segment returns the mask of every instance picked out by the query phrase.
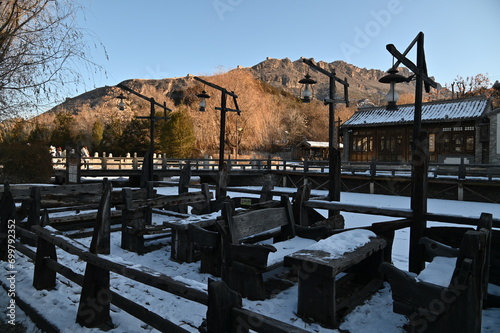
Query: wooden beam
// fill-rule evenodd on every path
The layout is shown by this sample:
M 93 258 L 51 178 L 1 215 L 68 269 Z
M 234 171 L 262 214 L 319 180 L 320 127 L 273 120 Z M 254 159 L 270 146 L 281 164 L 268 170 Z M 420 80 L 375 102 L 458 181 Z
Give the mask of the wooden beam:
M 123 264 L 117 263 L 109 260 L 104 257 L 88 252 L 88 248 L 74 240 L 68 240 L 66 237 L 53 234 L 49 231 L 39 226 L 34 226 L 33 230 L 38 236 L 43 238 L 69 253 L 76 255 L 83 260 L 94 265 L 116 273 L 139 282 L 152 286 L 159 289 L 205 305 L 208 304 L 208 294 L 195 288 L 193 288 L 186 284 L 175 280 L 168 276 L 141 265 Z
M 200 77 L 195 76 L 194 79 L 204 84 L 220 91 L 224 91 L 226 94 L 235 98 L 239 97 L 233 92 L 230 92 L 226 90 L 226 89 L 222 87 L 212 83 L 200 78 Z
M 316 208 L 330 210 L 338 210 L 342 211 L 358 213 L 376 215 L 383 215 L 395 217 L 410 218 L 414 215 L 411 209 L 387 209 L 374 206 L 367 206 L 351 204 L 347 204 L 338 202 L 323 201 L 317 200 L 309 200 L 303 204 L 307 207 Z
M 437 89 L 437 83 L 431 79 L 427 76 L 427 73 L 423 73 L 423 70 L 420 70 L 414 63 L 399 52 L 393 44 L 388 44 L 386 47 L 389 52 L 396 58 L 400 61 L 413 72 L 416 74 L 420 74 L 421 75 L 423 80 L 431 86 Z

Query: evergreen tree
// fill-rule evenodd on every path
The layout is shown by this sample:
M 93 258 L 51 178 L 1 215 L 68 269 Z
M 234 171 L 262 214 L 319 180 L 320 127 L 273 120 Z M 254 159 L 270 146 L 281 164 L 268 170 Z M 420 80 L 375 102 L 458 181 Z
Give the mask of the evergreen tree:
M 33 129 L 29 135 L 28 140 L 29 143 L 38 143 L 47 145 L 50 143 L 51 135 L 51 131 L 47 126 L 40 124 L 37 122 L 34 129 Z
M 99 119 L 97 119 L 94 123 L 92 129 L 91 138 L 92 136 L 91 142 L 92 140 L 91 144 L 94 149 L 99 147 L 103 138 L 104 130 L 105 126 L 103 122 Z
M 180 108 L 178 112 L 173 113 L 170 115 L 171 119 L 163 126 L 163 129 L 160 135 L 160 144 L 161 150 L 165 152 L 168 157 L 177 158 L 189 158 L 193 156 L 195 148 L 195 143 L 194 128 L 192 120 L 187 111 L 186 108 Z
M 118 141 L 118 145 L 117 149 L 119 150 L 121 155 L 123 156 L 127 153 L 132 153 L 136 152 L 142 155 L 149 149 L 149 122 L 143 120 L 133 119 L 128 123 Z
M 65 112 L 58 112 L 54 121 L 55 129 L 52 133 L 50 141 L 51 145 L 60 146 L 65 148 L 69 147 L 76 148 L 75 138 L 72 131 L 74 127 L 75 120 L 72 114 Z
M 122 125 L 119 120 L 112 120 L 111 122 L 105 125 L 101 142 L 97 150 L 101 152 L 107 152 L 107 153 L 111 152 L 118 155 L 122 151 L 117 151 L 119 148 L 119 140 L 123 132 Z

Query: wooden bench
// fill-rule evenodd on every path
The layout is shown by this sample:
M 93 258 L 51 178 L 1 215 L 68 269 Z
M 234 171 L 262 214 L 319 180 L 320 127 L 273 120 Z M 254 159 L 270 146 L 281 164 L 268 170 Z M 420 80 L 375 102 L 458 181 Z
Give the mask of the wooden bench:
M 306 248 L 285 257 L 285 266 L 292 267 L 297 271 L 299 279 L 298 302 L 297 314 L 305 320 L 312 320 L 328 327 L 337 328 L 341 318 L 381 288 L 383 281 L 382 276 L 377 269 L 384 259 L 384 249 L 387 245 L 387 241 L 368 230 L 357 229 L 337 233 Z
M 200 206 L 209 208 L 212 195 L 205 183 L 204 190 L 197 192 L 188 192 L 177 195 L 161 196 L 154 198 L 142 200 L 134 200 L 130 187 L 122 189 L 123 200 L 124 204 L 120 206 L 122 210 L 122 233 L 121 248 L 140 253 L 144 253 L 146 249 L 144 245 L 145 237 L 153 235 L 165 236 L 170 233 L 171 226 L 166 224 L 156 225 L 152 225 L 152 213 L 156 214 L 183 219 L 188 218 L 190 215 L 174 211 L 179 207 L 183 207 L 189 205 L 196 205 L 200 211 L 205 211 Z
M 487 291 L 487 284 L 489 259 L 489 240 L 491 236 L 491 214 L 482 214 L 481 218 L 486 224 L 478 230 L 469 230 L 464 233 L 458 253 L 449 249 L 442 251 L 436 250 L 439 246 L 428 245 L 434 252 L 429 258 L 434 257 L 432 262 L 416 277 L 387 263 L 382 263 L 380 269 L 386 276 L 391 286 L 394 312 L 405 315 L 409 318 L 409 332 L 481 332 L 482 310 Z M 440 254 L 445 256 L 433 256 L 436 254 Z M 451 269 L 445 270 L 448 265 Z
M 309 234 L 310 238 L 296 237 L 295 223 L 290 203 L 287 196 L 282 196 L 279 207 L 250 210 L 234 214 L 230 201 L 224 203 L 221 218 L 215 224 L 221 236 L 221 253 L 222 263 L 221 268 L 222 278 L 230 288 L 238 292 L 249 299 L 265 299 L 266 297 L 263 274 L 283 265 L 283 260 L 286 255 L 299 249 L 311 245 L 321 236 Z M 262 240 L 275 238 L 273 244 L 256 244 Z

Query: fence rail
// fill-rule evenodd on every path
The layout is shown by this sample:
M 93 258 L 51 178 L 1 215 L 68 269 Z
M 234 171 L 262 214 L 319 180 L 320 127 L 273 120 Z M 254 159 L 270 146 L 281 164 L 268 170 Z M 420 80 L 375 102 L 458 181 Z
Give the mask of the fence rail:
M 306 161 L 282 160 L 270 158 L 266 159 L 230 159 L 226 160 L 227 171 L 261 171 L 266 170 L 284 172 L 313 173 L 328 173 L 329 169 L 328 161 Z M 429 164 L 428 177 L 455 177 L 459 179 L 473 178 L 500 179 L 500 164 L 467 164 L 463 163 L 458 164 L 434 163 Z M 398 177 L 411 177 L 411 163 L 394 163 L 373 161 L 371 162 L 341 162 L 341 173 L 345 175 L 363 175 L 373 177 L 377 176 Z M 120 157 L 106 156 L 92 157 L 82 159 L 82 169 L 93 170 L 142 170 L 143 157 L 134 156 Z M 218 161 L 211 159 L 171 159 L 160 156 L 153 157 L 154 170 L 180 170 L 189 162 L 192 170 L 201 171 L 218 171 Z M 55 157 L 52 162 L 55 170 L 66 169 L 66 159 L 62 157 Z

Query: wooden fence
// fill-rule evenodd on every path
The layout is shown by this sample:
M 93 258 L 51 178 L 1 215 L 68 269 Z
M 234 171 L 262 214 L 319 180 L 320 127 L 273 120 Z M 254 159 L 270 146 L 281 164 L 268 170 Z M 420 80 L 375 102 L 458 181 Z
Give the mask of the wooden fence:
M 60 274 L 82 287 L 79 307 L 75 316 L 76 322 L 85 327 L 98 327 L 105 330 L 111 328 L 110 304 L 113 304 L 138 319 L 162 332 L 184 333 L 188 331 L 157 313 L 152 312 L 143 306 L 110 290 L 109 277 L 111 272 L 135 281 L 175 295 L 181 298 L 207 306 L 207 317 L 203 329 L 209 332 L 247 332 L 251 329 L 257 332 L 289 332 L 304 333 L 309 332 L 300 328 L 243 308 L 241 296 L 230 289 L 221 281 L 209 281 L 207 291 L 176 280 L 169 276 L 145 266 L 115 262 L 101 255 L 103 248 L 109 248 L 111 190 L 108 186 L 104 191 L 99 208 L 90 247 L 58 234 L 55 229 L 43 226 L 49 224 L 48 215 L 44 215 L 40 225 L 33 225 L 30 231 L 22 227 L 20 223 L 15 225 L 16 236 L 36 243 L 36 252 L 17 240 L 8 244 L 30 258 L 34 263 L 33 286 L 39 290 L 50 290 L 56 286 L 56 275 Z M 46 332 L 60 332 L 57 328 L 27 302 L 17 297 L 15 302 Z M 56 248 L 75 256 L 86 264 L 85 275 L 80 274 L 58 262 Z M 12 193 L 7 189 L 2 196 L 2 211 L 9 213 L 10 218 L 14 218 L 15 208 Z M 5 232 L 1 230 L 0 239 L 7 239 Z M 2 226 L 6 217 L 2 215 Z M 93 308 L 91 304 L 101 305 Z M 2 247 L 8 245 L 2 241 Z M 7 260 L 2 256 L 1 260 Z
M 266 170 L 280 172 L 316 173 L 328 173 L 329 168 L 328 161 L 291 161 L 269 158 L 267 159 L 226 159 L 227 171 L 261 171 Z M 457 179 L 484 178 L 490 181 L 500 178 L 500 164 L 465 164 L 462 160 L 461 164 L 430 163 L 428 170 L 429 177 L 452 177 Z M 375 177 L 375 176 L 404 177 L 411 177 L 411 163 L 394 163 L 374 161 L 370 162 L 341 162 L 341 173 L 345 174 Z M 115 157 L 103 154 L 103 157 L 93 157 L 85 158 L 82 167 L 91 170 L 141 170 L 144 157 L 139 157 L 135 154 L 127 157 Z M 180 170 L 189 162 L 192 170 L 201 171 L 218 171 L 218 161 L 211 159 L 170 159 L 160 154 L 153 157 L 154 170 Z M 53 157 L 54 169 L 66 169 L 66 159 L 63 157 Z

